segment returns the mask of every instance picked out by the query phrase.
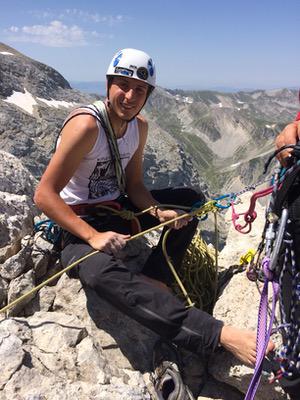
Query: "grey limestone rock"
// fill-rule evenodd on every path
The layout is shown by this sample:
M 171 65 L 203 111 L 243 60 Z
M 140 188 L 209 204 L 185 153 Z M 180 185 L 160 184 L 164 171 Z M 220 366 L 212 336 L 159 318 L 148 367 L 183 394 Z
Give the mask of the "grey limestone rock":
M 0 390 L 1 390 L 15 372 L 21 367 L 25 354 L 25 353 L 22 347 L 22 340 L 17 337 L 16 335 L 8 333 L 1 333 L 0 338 L 0 357 L 1 363 Z
M 2 305 L 6 299 L 7 297 L 8 284 L 7 281 L 1 278 L 0 279 L 0 305 Z
M 13 280 L 19 276 L 29 267 L 28 263 L 31 252 L 31 249 L 28 247 L 23 247 L 17 254 L 9 258 L 1 265 L 0 266 L 0 276 L 5 279 L 9 281 Z
M 21 161 L 17 158 L 11 154 L 4 151 L 0 150 L 0 173 L 1 191 L 4 192 L 16 195 L 25 195 L 32 198 L 37 181 L 23 165 Z
M 10 283 L 8 291 L 7 302 L 10 303 L 18 298 L 28 292 L 35 287 L 35 279 L 33 271 L 29 269 L 29 271 L 13 280 Z M 22 302 L 18 303 L 15 307 L 8 312 L 9 315 L 18 315 L 27 303 L 34 298 L 35 294 L 34 293 L 29 296 L 25 298 Z

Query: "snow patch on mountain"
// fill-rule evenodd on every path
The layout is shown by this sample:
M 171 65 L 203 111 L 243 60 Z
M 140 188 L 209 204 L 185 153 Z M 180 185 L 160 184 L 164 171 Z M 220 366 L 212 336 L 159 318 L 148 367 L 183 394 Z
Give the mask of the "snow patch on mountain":
M 7 98 L 2 101 L 4 101 L 15 105 L 21 108 L 25 111 L 31 114 L 33 114 L 33 107 L 38 104 L 37 103 L 35 99 L 30 92 L 28 92 L 25 87 L 24 89 L 25 93 L 13 91 L 13 94 Z

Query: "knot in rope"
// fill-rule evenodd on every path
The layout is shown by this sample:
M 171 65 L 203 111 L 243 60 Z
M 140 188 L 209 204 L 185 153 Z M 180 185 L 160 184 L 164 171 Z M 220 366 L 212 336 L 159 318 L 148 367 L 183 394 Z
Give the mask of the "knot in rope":
M 122 210 L 117 212 L 118 215 L 122 218 L 127 220 L 131 220 L 135 218 L 135 213 L 133 211 L 125 209 Z

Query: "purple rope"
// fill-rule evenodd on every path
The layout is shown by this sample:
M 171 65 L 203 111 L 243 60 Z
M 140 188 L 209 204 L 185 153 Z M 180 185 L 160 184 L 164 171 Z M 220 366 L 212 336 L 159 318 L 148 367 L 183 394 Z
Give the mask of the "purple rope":
M 279 292 L 279 284 L 273 280 L 273 274 L 269 269 L 270 261 L 270 257 L 265 257 L 262 264 L 265 275 L 265 280 L 261 296 L 259 308 L 258 320 L 258 324 L 256 344 L 256 360 L 254 372 L 252 379 L 249 386 L 244 400 L 253 400 L 257 390 L 261 377 L 262 365 L 265 355 L 269 340 L 271 335 L 272 327 L 275 315 L 276 304 Z M 268 288 L 269 282 L 272 283 L 273 294 L 272 303 L 272 310 L 271 314 L 268 328 L 267 329 L 268 309 Z

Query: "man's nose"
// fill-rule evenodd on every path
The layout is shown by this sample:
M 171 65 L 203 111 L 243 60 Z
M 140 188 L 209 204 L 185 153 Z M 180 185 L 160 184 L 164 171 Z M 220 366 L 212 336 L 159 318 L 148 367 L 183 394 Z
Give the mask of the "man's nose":
M 126 93 L 126 97 L 128 100 L 132 100 L 134 98 L 135 94 L 134 89 L 129 89 Z

